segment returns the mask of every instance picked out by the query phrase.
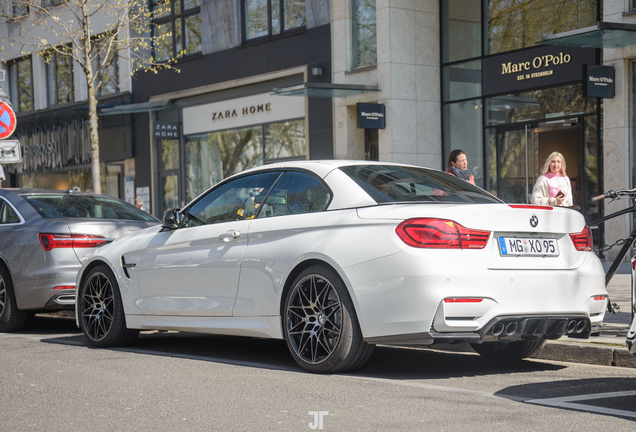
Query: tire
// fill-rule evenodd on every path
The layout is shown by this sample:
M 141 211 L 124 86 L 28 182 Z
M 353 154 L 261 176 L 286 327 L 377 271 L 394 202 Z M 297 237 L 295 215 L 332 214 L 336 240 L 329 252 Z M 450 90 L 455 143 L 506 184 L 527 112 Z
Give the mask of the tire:
M 29 316 L 29 312 L 20 310 L 17 307 L 12 281 L 8 270 L 2 265 L 0 265 L 0 332 L 15 332 L 20 330 L 26 322 Z
M 285 298 L 283 312 L 284 336 L 292 356 L 299 365 L 308 371 L 315 373 L 334 373 L 356 369 L 364 365 L 371 355 L 374 345 L 364 342 L 353 304 L 343 282 L 335 271 L 325 265 L 315 265 L 304 270 L 295 278 Z
M 507 343 L 501 342 L 495 342 L 479 344 L 471 344 L 472 349 L 483 357 L 495 361 L 511 361 L 518 360 L 529 357 L 533 354 L 542 349 L 546 342 L 545 338 L 536 340 L 528 341 L 520 341 Z
M 131 330 L 126 327 L 124 310 L 116 278 L 110 269 L 105 265 L 101 265 L 92 269 L 83 281 L 79 295 L 80 327 L 89 343 L 94 346 L 101 347 L 109 347 L 124 346 L 132 343 L 137 337 L 140 330 Z

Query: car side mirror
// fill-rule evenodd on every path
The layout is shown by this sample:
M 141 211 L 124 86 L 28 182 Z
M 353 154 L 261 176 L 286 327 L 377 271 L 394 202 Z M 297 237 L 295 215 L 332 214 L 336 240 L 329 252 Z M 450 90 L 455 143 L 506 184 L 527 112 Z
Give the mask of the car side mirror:
M 178 229 L 180 222 L 180 209 L 176 208 L 170 208 L 166 210 L 163 219 L 162 228 L 169 229 Z

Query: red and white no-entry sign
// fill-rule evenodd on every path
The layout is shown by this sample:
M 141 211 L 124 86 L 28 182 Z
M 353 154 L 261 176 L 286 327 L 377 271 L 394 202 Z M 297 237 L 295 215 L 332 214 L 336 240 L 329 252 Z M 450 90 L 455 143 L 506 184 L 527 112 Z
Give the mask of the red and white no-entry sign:
M 10 106 L 4 102 L 0 102 L 0 139 L 5 139 L 11 136 L 16 128 L 16 118 L 15 114 Z

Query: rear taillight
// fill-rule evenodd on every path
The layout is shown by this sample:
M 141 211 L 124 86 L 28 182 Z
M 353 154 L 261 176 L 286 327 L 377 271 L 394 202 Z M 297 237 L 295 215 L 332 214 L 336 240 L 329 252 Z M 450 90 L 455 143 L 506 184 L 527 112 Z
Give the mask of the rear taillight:
M 446 303 L 479 303 L 483 301 L 483 299 L 481 298 L 445 298 L 444 301 Z
M 396 228 L 397 235 L 407 244 L 414 247 L 423 248 L 454 249 L 482 249 L 486 246 L 491 232 L 481 230 L 469 229 L 451 220 L 427 218 L 418 218 L 404 221 Z
M 77 234 L 56 234 L 42 233 L 38 235 L 40 243 L 44 251 L 49 251 L 55 248 L 92 248 L 104 244 L 108 240 L 101 236 Z
M 575 247 L 579 251 L 592 251 L 592 240 L 590 227 L 586 226 L 582 232 L 573 234 L 569 234 Z

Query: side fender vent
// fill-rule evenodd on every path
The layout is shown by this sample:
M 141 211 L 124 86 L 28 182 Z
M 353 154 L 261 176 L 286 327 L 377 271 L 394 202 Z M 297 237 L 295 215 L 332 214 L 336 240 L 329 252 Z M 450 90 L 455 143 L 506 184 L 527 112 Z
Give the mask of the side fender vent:
M 136 264 L 126 264 L 125 260 L 123 255 L 122 254 L 121 261 L 122 266 L 125 276 L 129 279 L 131 279 L 130 275 L 128 271 L 128 268 L 132 268 L 136 266 Z

